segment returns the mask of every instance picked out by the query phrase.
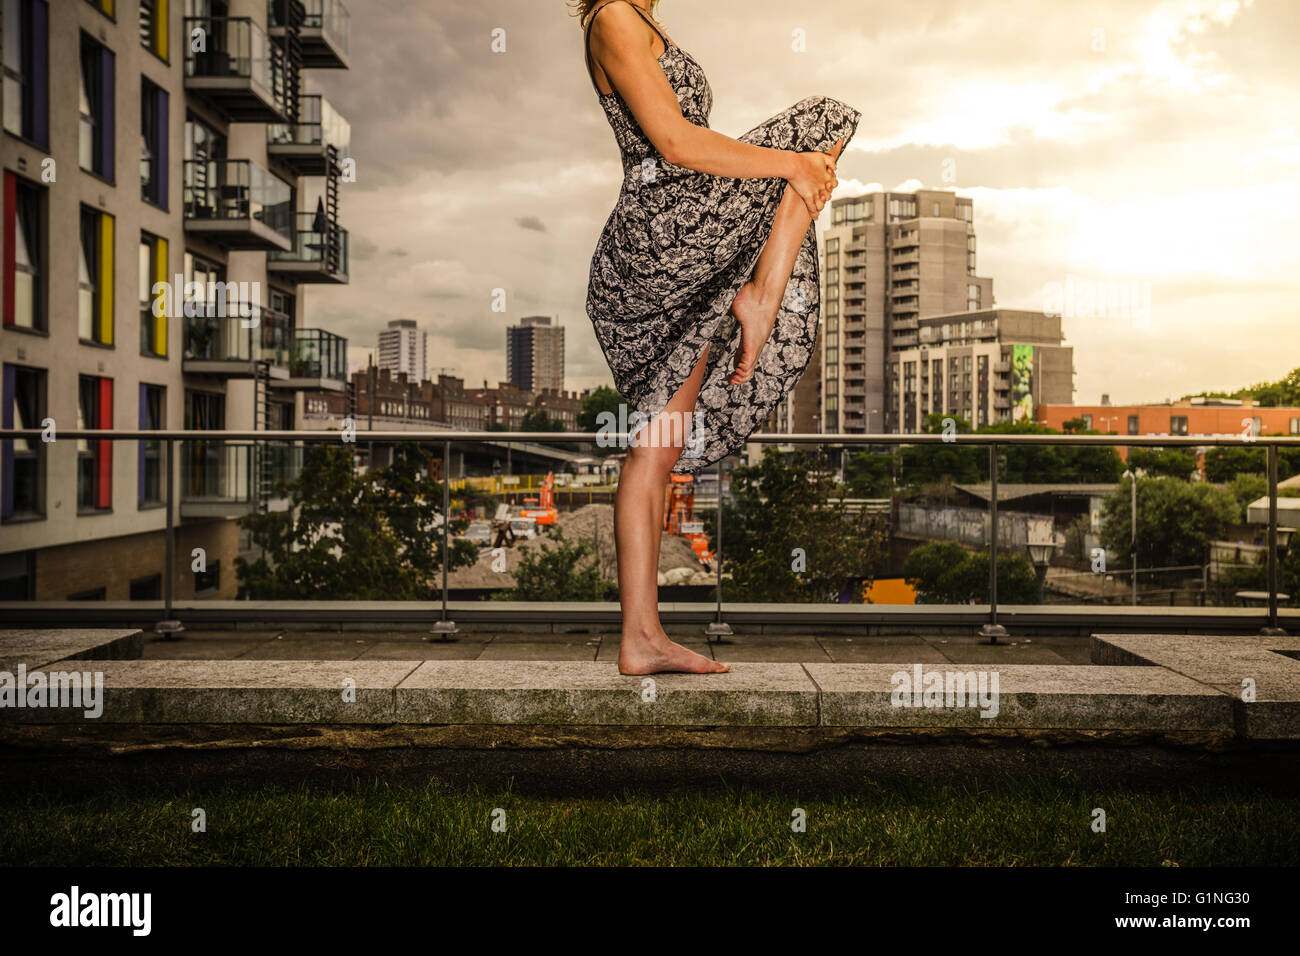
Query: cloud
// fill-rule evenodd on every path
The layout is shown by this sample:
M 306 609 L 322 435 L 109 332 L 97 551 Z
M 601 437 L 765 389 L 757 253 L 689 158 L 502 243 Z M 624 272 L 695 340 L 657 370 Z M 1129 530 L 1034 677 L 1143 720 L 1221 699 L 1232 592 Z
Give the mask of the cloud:
M 1070 276 L 1150 282 L 1154 321 L 1147 331 L 1066 322 L 1082 402 L 1107 391 L 1136 398 L 1180 394 L 1204 384 L 1277 378 L 1300 352 L 1293 319 L 1300 240 L 1289 230 L 1300 181 L 1300 138 L 1294 118 L 1300 74 L 1293 38 L 1300 33 L 1300 5 L 1289 0 L 921 0 L 893 5 L 817 0 L 792 6 L 779 0 L 714 0 L 706 5 L 664 0 L 658 13 L 670 36 L 702 64 L 714 92 L 713 128 L 734 136 L 813 92 L 836 96 L 864 113 L 856 137 L 840 161 L 840 196 L 895 185 L 940 184 L 974 198 L 979 274 L 993 276 L 998 303 L 1033 302 L 1046 284 Z M 503 379 L 505 327 L 527 313 L 553 314 L 566 326 L 568 386 L 606 384 L 609 373 L 585 312 L 591 252 L 619 192 L 623 174 L 613 136 L 586 76 L 580 31 L 560 0 L 483 0 L 471 5 L 369 0 L 351 23 L 351 70 L 310 72 L 311 79 L 351 123 L 358 181 L 343 185 L 342 216 L 354 244 L 350 285 L 309 289 L 307 324 L 344 334 L 359 355 L 391 318 L 413 317 L 432 333 L 443 364 L 474 381 Z M 1151 363 L 1153 334 L 1178 360 Z M 507 312 L 491 311 L 495 289 L 506 293 Z M 506 52 L 492 52 L 495 29 L 505 30 Z M 795 30 L 802 31 L 806 53 L 794 49 Z M 1177 333 L 1179 327 L 1206 331 L 1200 338 Z

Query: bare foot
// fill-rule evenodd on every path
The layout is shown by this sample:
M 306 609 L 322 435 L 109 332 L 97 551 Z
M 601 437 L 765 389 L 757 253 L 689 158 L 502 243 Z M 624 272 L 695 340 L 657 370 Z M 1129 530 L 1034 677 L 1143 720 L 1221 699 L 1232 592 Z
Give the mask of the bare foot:
M 661 634 L 655 637 L 636 637 L 624 635 L 621 640 L 618 664 L 620 673 L 627 675 L 645 675 L 659 673 L 724 673 L 730 670 L 730 665 L 721 663 L 696 653 L 668 639 L 666 635 Z
M 736 317 L 741 328 L 741 338 L 735 369 L 729 381 L 733 385 L 743 384 L 751 378 L 756 368 L 758 359 L 771 334 L 779 309 L 780 301 L 777 297 L 767 298 L 751 280 L 743 284 L 732 303 L 731 310 Z

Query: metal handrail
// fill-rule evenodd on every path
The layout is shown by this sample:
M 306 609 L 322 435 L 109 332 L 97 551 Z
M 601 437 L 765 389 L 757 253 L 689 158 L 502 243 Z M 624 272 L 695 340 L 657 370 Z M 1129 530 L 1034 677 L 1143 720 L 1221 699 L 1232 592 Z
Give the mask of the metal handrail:
M 1008 633 L 997 621 L 998 449 L 1000 445 L 1200 446 L 1237 447 L 1247 443 L 1267 448 L 1267 479 L 1269 492 L 1267 622 L 1259 633 L 1275 637 L 1286 633 L 1278 624 L 1279 571 L 1277 549 L 1278 448 L 1300 446 L 1300 436 L 1191 436 L 1049 435 L 994 433 L 914 434 L 764 434 L 750 435 L 746 443 L 785 445 L 805 444 L 884 445 L 956 444 L 988 445 L 990 484 L 989 507 L 990 519 L 989 620 L 978 632 L 992 644 Z M 167 445 L 166 535 L 167 568 L 171 568 L 175 549 L 174 507 L 175 489 L 173 444 L 177 441 L 269 441 L 336 442 L 345 440 L 342 430 L 201 430 L 71 429 L 56 432 L 55 438 L 164 441 Z M 614 441 L 626 446 L 629 434 L 605 432 L 498 432 L 433 429 L 391 432 L 360 430 L 365 442 L 441 442 L 445 462 L 449 461 L 452 442 L 530 443 Z M 448 616 L 447 559 L 449 555 L 449 521 L 445 518 L 449 508 L 450 474 L 444 474 L 443 564 L 441 613 L 431 632 L 436 639 L 446 639 L 458 629 Z M 723 462 L 717 462 L 718 496 L 715 620 L 707 627 L 710 637 L 723 638 L 732 631 L 722 618 L 721 593 L 722 480 Z M 174 617 L 173 574 L 164 574 L 165 618 L 155 629 L 172 637 L 184 628 Z M 41 438 L 43 429 L 0 429 L 0 440 Z

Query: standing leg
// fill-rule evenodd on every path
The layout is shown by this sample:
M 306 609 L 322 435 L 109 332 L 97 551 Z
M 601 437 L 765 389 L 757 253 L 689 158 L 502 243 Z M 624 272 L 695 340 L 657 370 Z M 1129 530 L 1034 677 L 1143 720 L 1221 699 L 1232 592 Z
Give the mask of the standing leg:
M 709 346 L 687 380 L 631 447 L 620 476 L 615 504 L 615 530 L 622 623 L 619 668 L 623 674 L 649 674 L 661 672 L 715 673 L 729 671 L 729 667 L 673 643 L 664 632 L 658 614 L 658 568 L 665 504 L 665 489 L 671 470 L 683 451 L 684 422 L 692 413 L 705 375 Z
M 763 347 L 770 335 L 799 251 L 812 220 L 805 203 L 788 184 L 777 210 L 772 229 L 754 268 L 753 278 L 739 289 L 732 307 L 742 329 L 741 343 L 735 371 L 729 384 L 742 384 L 752 376 Z M 838 159 L 843 143 L 841 138 L 829 152 L 833 159 Z

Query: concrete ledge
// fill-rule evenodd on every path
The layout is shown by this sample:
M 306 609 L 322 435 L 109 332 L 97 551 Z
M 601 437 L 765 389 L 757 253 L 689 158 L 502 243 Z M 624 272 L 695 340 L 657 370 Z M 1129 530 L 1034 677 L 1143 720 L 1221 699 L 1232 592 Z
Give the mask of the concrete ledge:
M 1248 739 L 1300 739 L 1300 661 L 1294 655 L 1300 654 L 1300 638 L 1251 635 L 1205 635 L 1122 634 L 1116 635 L 1092 635 L 1091 660 L 1101 664 L 1148 664 L 1179 674 L 1223 694 L 1233 705 L 1237 732 Z M 1247 687 L 1253 684 L 1253 699 L 1245 699 Z
M 111 629 L 0 630 L 0 670 L 14 672 L 20 664 L 31 670 L 60 660 L 118 660 L 139 658 L 143 650 L 143 635 L 139 629 Z
M 892 676 L 901 671 L 908 673 L 909 685 L 916 683 L 914 670 L 894 664 L 807 664 L 806 669 L 820 690 L 821 724 L 828 727 L 928 727 L 1045 730 L 1110 730 L 1180 732 L 1195 731 L 1233 734 L 1232 701 L 1217 690 L 1159 667 L 1112 667 L 1053 665 L 923 665 L 923 673 L 974 675 L 982 671 L 991 679 L 996 672 L 998 692 L 996 716 L 984 717 L 976 701 L 963 706 L 940 706 L 896 706 Z
M 394 689 L 416 666 L 416 662 L 360 661 L 119 661 L 97 662 L 80 669 L 103 674 L 103 715 L 90 719 L 81 707 L 49 707 L 0 710 L 0 719 L 26 723 L 102 723 L 188 724 L 197 723 L 388 723 L 394 720 Z M 346 681 L 352 681 L 352 699 L 345 699 Z
M 616 664 L 603 662 L 425 661 L 397 689 L 396 713 L 398 722 L 434 724 L 534 724 L 563 725 L 815 726 L 818 722 L 817 688 L 799 664 L 736 663 L 728 674 L 713 675 L 657 675 L 652 678 L 619 675 Z

